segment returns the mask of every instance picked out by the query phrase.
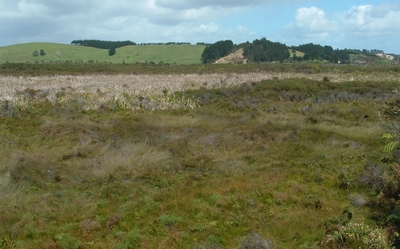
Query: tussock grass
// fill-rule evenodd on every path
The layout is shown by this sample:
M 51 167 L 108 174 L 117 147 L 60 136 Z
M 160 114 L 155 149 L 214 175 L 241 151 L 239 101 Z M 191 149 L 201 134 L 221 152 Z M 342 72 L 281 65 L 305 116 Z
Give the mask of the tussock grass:
M 2 115 L 0 125 L 0 218 L 0 246 L 6 246 L 11 243 L 20 248 L 92 247 L 97 248 L 193 248 L 241 248 L 255 246 L 268 248 L 283 247 L 319 247 L 326 238 L 325 231 L 337 225 L 332 217 L 340 217 L 351 203 L 358 208 L 351 214 L 357 222 L 372 222 L 367 215 L 361 195 L 349 195 L 360 192 L 379 175 L 369 165 L 383 157 L 379 109 L 384 100 L 398 85 L 398 81 L 324 81 L 307 78 L 273 78 L 269 75 L 258 73 L 244 75 L 232 75 L 221 81 L 221 75 L 115 75 L 2 78 L 3 82 L 9 80 L 16 85 L 0 85 L 5 93 L 2 101 L 10 101 L 18 107 L 18 115 Z M 145 98 L 153 108 L 145 108 Z

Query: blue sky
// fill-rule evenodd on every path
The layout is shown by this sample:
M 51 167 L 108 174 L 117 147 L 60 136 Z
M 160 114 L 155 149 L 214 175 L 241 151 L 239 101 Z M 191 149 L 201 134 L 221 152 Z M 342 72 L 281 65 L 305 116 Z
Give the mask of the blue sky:
M 380 0 L 338 0 L 332 1 L 320 0 L 189 0 L 0 0 L 0 47 L 20 43 L 44 41 L 69 44 L 74 39 L 129 40 L 139 43 L 146 42 L 204 42 L 213 43 L 220 40 L 230 39 L 236 44 L 264 37 L 272 41 L 280 42 L 290 45 L 298 45 L 308 43 L 330 45 L 334 48 L 373 49 L 380 49 L 388 53 L 400 54 L 400 1 Z

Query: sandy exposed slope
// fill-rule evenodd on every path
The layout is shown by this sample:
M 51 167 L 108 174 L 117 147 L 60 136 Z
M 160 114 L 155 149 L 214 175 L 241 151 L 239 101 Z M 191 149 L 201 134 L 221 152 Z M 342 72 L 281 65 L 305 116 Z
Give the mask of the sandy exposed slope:
M 229 55 L 219 59 L 214 63 L 218 64 L 233 63 L 246 63 L 247 61 L 243 55 L 244 50 L 242 49 L 244 48 L 241 48 L 239 49 L 233 53 L 229 54 Z

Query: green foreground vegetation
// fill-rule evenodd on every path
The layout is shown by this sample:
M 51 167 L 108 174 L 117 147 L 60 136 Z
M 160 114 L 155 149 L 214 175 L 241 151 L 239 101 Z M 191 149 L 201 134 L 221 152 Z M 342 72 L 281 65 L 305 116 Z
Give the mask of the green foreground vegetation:
M 383 108 L 399 86 L 398 80 L 332 82 L 319 71 L 320 80 L 292 79 L 249 82 L 236 87 L 212 89 L 201 87 L 196 90 L 164 94 L 167 101 L 190 99 L 195 105 L 165 110 L 152 110 L 143 105 L 135 111 L 128 107 L 144 99 L 140 96 L 124 96 L 129 104 L 109 103 L 94 109 L 87 109 L 81 95 L 76 100 L 62 101 L 65 92 L 60 92 L 58 101 L 50 103 L 44 94 L 27 89 L 30 97 L 23 101 L 2 101 L 0 107 L 0 244 L 4 248 L 314 248 L 389 248 L 387 239 L 396 240 L 395 233 L 398 219 L 387 216 L 392 211 L 381 207 L 384 189 L 396 181 L 388 178 L 395 160 L 390 152 L 383 150 L 389 142 L 381 137 L 386 133 Z M 365 72 L 342 67 L 340 73 L 362 74 L 366 73 L 398 75 L 399 68 L 367 68 Z
M 64 62 L 85 63 L 94 63 L 133 64 L 137 62 L 142 63 L 157 63 L 161 62 L 173 64 L 197 64 L 201 63 L 200 58 L 205 46 L 203 45 L 157 45 L 135 46 L 127 46 L 116 49 L 116 54 L 109 57 L 109 50 L 82 46 L 62 44 L 38 42 L 39 43 L 31 43 L 21 44 L 3 47 L 0 47 L 0 64 L 9 63 L 28 63 L 32 64 L 39 63 L 60 63 Z M 40 55 L 41 49 L 45 52 L 44 56 Z M 32 56 L 36 50 L 38 55 Z

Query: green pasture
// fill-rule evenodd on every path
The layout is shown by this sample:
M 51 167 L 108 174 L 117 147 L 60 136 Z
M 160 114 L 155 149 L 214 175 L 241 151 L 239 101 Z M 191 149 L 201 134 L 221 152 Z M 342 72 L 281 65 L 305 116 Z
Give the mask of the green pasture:
M 200 63 L 200 58 L 205 46 L 201 45 L 160 45 L 138 46 L 129 46 L 118 48 L 115 55 L 109 56 L 108 49 L 101 49 L 65 44 L 38 42 L 30 43 L 0 47 L 0 64 L 9 63 L 33 63 L 64 62 L 68 61 L 90 63 L 109 63 L 118 64 L 142 62 L 140 63 L 152 62 L 157 63 L 161 62 L 175 64 L 195 64 Z M 47 55 L 34 57 L 32 52 L 36 51 L 39 53 L 42 48 Z

